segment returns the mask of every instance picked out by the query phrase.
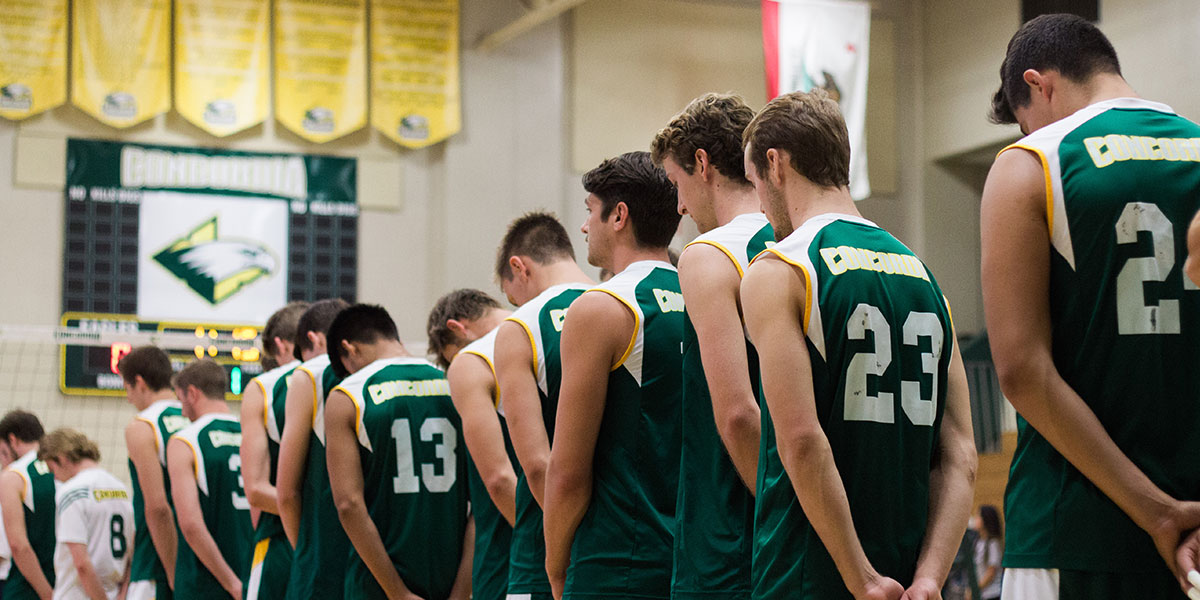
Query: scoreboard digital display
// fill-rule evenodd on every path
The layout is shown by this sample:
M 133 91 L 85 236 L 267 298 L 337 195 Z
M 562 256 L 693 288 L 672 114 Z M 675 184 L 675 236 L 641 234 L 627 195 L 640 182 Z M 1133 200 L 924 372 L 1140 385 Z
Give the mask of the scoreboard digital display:
M 118 340 L 102 345 L 88 345 L 65 343 L 60 346 L 59 386 L 64 395 L 125 396 L 124 384 L 117 368 L 119 360 L 135 346 L 157 334 L 172 343 L 160 346 L 166 351 L 176 372 L 193 360 L 207 357 L 222 365 L 228 374 L 229 384 L 226 400 L 239 400 L 246 383 L 261 372 L 259 343 L 260 329 L 255 325 L 241 325 L 145 321 L 131 315 L 92 313 L 65 313 L 60 325 L 83 334 L 91 333 Z

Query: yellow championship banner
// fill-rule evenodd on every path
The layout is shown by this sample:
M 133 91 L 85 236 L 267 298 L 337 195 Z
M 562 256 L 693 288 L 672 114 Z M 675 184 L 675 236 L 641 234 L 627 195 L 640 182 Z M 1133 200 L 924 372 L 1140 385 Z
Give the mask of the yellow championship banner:
M 170 108 L 169 70 L 170 32 L 170 0 L 73 0 L 71 101 L 76 106 L 104 124 L 119 128 L 131 126 L 164 112 Z
M 175 105 L 178 112 L 191 123 L 215 136 L 225 136 L 261 123 L 266 117 L 268 108 L 269 28 L 269 0 L 175 0 Z
M 0 11 L 0 84 L 0 116 L 10 119 L 21 119 L 38 113 L 63 103 L 66 97 L 67 71 L 66 55 L 67 41 L 67 0 L 5 0 Z
M 459 0 L 372 0 L 371 23 L 371 72 L 372 94 L 371 122 L 374 127 L 400 145 L 411 148 L 421 148 L 441 141 L 461 130 L 461 114 L 459 80 Z
M 275 117 L 285 127 L 305 139 L 315 142 L 326 142 L 361 128 L 366 124 L 366 0 L 276 0 L 274 5 L 275 41 L 274 77 L 275 87 Z

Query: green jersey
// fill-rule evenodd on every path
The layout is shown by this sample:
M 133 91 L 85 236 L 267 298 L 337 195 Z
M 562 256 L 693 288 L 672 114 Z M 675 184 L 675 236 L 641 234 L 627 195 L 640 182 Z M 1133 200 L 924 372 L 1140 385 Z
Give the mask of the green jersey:
M 594 453 L 592 498 L 575 534 L 566 578 L 564 598 L 669 598 L 681 445 L 681 392 L 684 304 L 675 267 L 660 261 L 638 261 L 588 293 L 607 293 L 625 305 L 635 317 L 634 330 L 624 356 L 609 374 L 604 409 Z
M 250 516 L 250 507 L 243 488 L 240 457 L 241 427 L 236 417 L 226 413 L 210 413 L 199 418 L 173 436 L 187 444 L 193 455 L 195 480 L 199 491 L 199 502 L 205 525 L 230 568 L 245 582 L 248 574 L 251 560 L 250 550 L 253 531 Z M 227 595 L 218 580 L 210 573 L 181 535 L 178 544 L 175 574 L 175 598 L 182 600 L 193 598 L 206 600 Z
M 461 557 L 469 505 L 467 484 L 459 475 L 466 473 L 467 456 L 461 432 L 461 422 L 451 400 L 444 373 L 424 359 L 403 357 L 378 360 L 348 377 L 336 387 L 353 401 L 357 414 L 355 429 L 359 444 L 366 508 L 396 569 L 410 591 L 427 600 L 447 599 L 454 585 Z M 345 583 L 345 598 L 385 598 L 383 590 L 357 553 L 350 554 Z
M 292 372 L 300 365 L 300 361 L 292 361 L 260 375 L 252 380 L 252 384 L 257 385 L 263 397 L 263 424 L 266 432 L 270 464 L 269 481 L 272 486 L 276 485 L 278 466 L 280 443 L 285 420 L 287 390 Z M 255 542 L 275 536 L 285 536 L 280 515 L 261 511 L 255 531 Z
M 53 561 L 56 544 L 55 520 L 56 508 L 56 482 L 46 463 L 37 459 L 37 450 L 32 450 L 9 465 L 6 470 L 19 474 L 24 484 L 21 495 L 27 538 L 37 558 L 42 572 L 52 587 L 55 582 L 55 571 Z M 10 599 L 35 600 L 39 597 L 14 561 L 4 588 L 4 597 Z
M 146 521 L 144 497 L 135 465 L 130 459 L 128 465 L 132 486 L 135 532 L 134 547 L 130 572 L 130 581 L 146 581 L 167 582 L 166 573 L 152 540 Z M 136 419 L 147 424 L 152 428 L 165 491 L 168 502 L 171 500 L 169 475 L 166 468 L 166 444 L 171 435 L 185 427 L 189 422 L 182 414 L 180 402 L 173 400 L 159 400 L 137 414 Z
M 749 598 L 754 499 L 732 463 L 715 424 L 713 406 L 703 366 L 700 346 L 692 323 L 685 310 L 682 367 L 682 442 L 674 544 L 674 564 L 671 592 L 673 599 L 718 597 L 731 600 Z M 755 256 L 775 241 L 772 229 L 762 212 L 737 216 L 727 224 L 703 234 L 688 245 L 702 244 L 715 247 L 726 255 L 740 277 Z M 747 341 L 746 347 L 750 368 L 750 380 L 756 397 L 759 380 L 756 352 Z
M 472 596 L 477 600 L 503 600 L 507 594 L 512 527 L 496 507 L 473 461 L 468 459 L 469 494 L 472 512 L 475 522 L 475 538 L 472 575 Z M 465 347 L 460 352 L 474 355 L 484 360 L 491 371 L 496 392 L 494 400 L 508 457 L 516 471 L 520 471 L 504 417 L 504 411 L 498 385 L 495 381 L 494 353 L 497 330 L 493 330 Z
M 560 384 L 562 375 L 559 348 L 562 327 L 569 305 L 589 287 L 585 284 L 569 283 L 552 286 L 519 308 L 507 319 L 521 326 L 530 340 L 533 357 L 532 370 L 537 380 L 543 422 L 549 439 L 552 444 Z M 516 522 L 513 530 L 510 556 L 508 593 L 514 595 L 534 594 L 547 595 L 551 592 L 545 568 L 545 541 L 543 527 L 543 512 L 533 496 L 523 471 L 518 468 L 516 492 Z
M 290 600 L 308 600 L 312 598 L 334 599 L 342 597 L 345 581 L 345 564 L 353 549 L 341 525 L 333 499 L 326 464 L 324 425 L 325 402 L 328 394 L 339 380 L 331 366 L 328 354 L 321 354 L 301 364 L 296 370 L 305 372 L 313 383 L 314 410 L 303 483 L 301 491 L 301 519 L 286 596 Z
M 798 268 L 805 278 L 806 296 L 801 320 L 811 364 L 815 407 L 846 494 L 855 529 L 869 562 L 880 572 L 907 586 L 912 582 L 928 519 L 930 491 L 929 477 L 944 411 L 947 376 L 954 340 L 949 311 L 939 287 L 922 262 L 893 236 L 865 219 L 827 213 L 813 218 L 755 260 L 776 257 Z M 754 599 L 852 598 L 826 547 L 805 515 L 778 454 L 776 435 L 767 403 L 763 403 L 752 572 Z
M 1200 206 L 1200 126 L 1173 113 L 1168 106 L 1139 99 L 1123 98 L 1096 103 L 1033 133 L 1013 146 L 1033 151 L 1042 161 L 1046 177 L 1047 219 L 1051 242 L 1049 299 L 1054 367 L 1088 406 L 1120 449 L 1163 491 L 1179 500 L 1200 500 L 1200 404 L 1196 403 L 1200 372 L 1195 368 L 1200 354 L 1200 291 L 1183 273 L 1188 225 Z M 1005 566 L 1133 573 L 1152 571 L 1167 577 L 1168 572 L 1147 534 L 1022 419 L 1018 418 L 1018 441 L 1006 494 Z

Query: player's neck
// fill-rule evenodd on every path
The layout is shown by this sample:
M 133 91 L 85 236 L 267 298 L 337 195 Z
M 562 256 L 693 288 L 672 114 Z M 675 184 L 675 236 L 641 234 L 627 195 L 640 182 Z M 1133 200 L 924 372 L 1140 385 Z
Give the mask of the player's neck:
M 798 189 L 790 191 L 788 195 L 788 210 L 789 218 L 794 230 L 798 228 L 811 218 L 824 214 L 843 214 L 861 218 L 862 216 L 850 195 L 847 187 L 832 188 L 818 186 L 809 182 L 797 182 Z
M 98 463 L 94 460 L 86 458 L 68 467 L 67 480 L 69 480 L 73 478 L 83 471 L 98 467 Z
M 411 355 L 400 340 L 381 340 L 371 345 L 370 353 L 373 357 L 372 362 L 385 359 L 410 357 Z
M 206 398 L 198 403 L 194 408 L 194 412 L 197 420 L 202 417 L 212 414 L 233 414 L 228 405 L 224 400 Z
M 477 321 L 479 329 L 485 331 L 489 332 L 499 326 L 506 318 L 512 314 L 512 311 L 499 308 L 493 308 Z
M 1078 105 L 1076 110 L 1107 100 L 1126 97 L 1140 97 L 1122 76 L 1114 74 L 1101 74 L 1093 76 L 1085 85 L 1074 86 L 1067 92 L 1076 97 L 1072 103 Z
M 317 357 L 327 353 L 327 349 L 323 347 L 319 348 L 314 347 L 310 349 L 301 351 L 301 358 L 303 362 L 307 362 Z
M 621 273 L 634 263 L 644 261 L 660 261 L 670 263 L 670 258 L 666 247 L 656 248 L 646 248 L 642 246 L 617 244 L 612 251 L 612 260 L 609 270 L 615 274 Z
M 726 181 L 723 186 L 719 186 L 714 195 L 714 210 L 718 226 L 725 226 L 735 218 L 744 214 L 756 213 L 760 212 L 760 206 L 758 198 L 753 187 L 736 185 Z
M 36 442 L 23 442 L 18 440 L 17 442 L 10 445 L 15 455 L 18 459 L 32 451 L 35 452 L 39 449 L 39 444 Z
M 169 389 L 151 393 L 147 398 L 140 403 L 135 403 L 135 406 L 139 412 L 145 410 L 156 403 L 165 400 L 176 400 L 175 395 L 173 391 Z
M 582 270 L 574 260 L 561 260 L 541 267 L 533 274 L 535 279 L 534 284 L 535 289 L 542 291 L 558 285 L 577 283 L 590 285 L 594 283 Z

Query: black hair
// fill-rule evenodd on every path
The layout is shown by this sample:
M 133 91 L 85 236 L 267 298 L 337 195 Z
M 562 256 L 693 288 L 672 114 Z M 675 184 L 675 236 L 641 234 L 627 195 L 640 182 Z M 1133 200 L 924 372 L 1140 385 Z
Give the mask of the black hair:
M 316 301 L 300 317 L 295 333 L 295 340 L 293 352 L 295 360 L 302 360 L 302 352 L 313 349 L 313 345 L 307 334 L 310 332 L 325 333 L 339 313 L 351 305 L 345 301 L 339 298 Z
M 681 216 L 677 211 L 676 191 L 663 170 L 654 164 L 648 152 L 635 150 L 607 160 L 583 176 L 583 186 L 586 191 L 597 196 L 602 205 L 601 217 L 606 220 L 618 204 L 623 202 L 627 207 L 631 226 L 637 243 L 644 248 L 664 248 L 669 244 L 677 229 Z
M 513 221 L 510 225 L 497 252 L 496 267 L 496 275 L 502 280 L 512 279 L 512 273 L 509 258 L 513 256 L 526 256 L 544 266 L 557 259 L 574 259 L 574 252 L 568 232 L 554 214 L 546 212 L 530 212 Z
M 1041 71 L 1052 70 L 1073 81 L 1081 82 L 1098 73 L 1122 74 L 1116 52 L 1109 40 L 1095 25 L 1080 17 L 1069 14 L 1051 14 L 1039 16 L 1025 23 L 1009 41 L 1005 58 L 1000 68 L 1001 86 L 994 95 L 989 119 L 995 124 L 1016 124 L 1015 110 L 1028 105 L 1031 99 L 1029 86 L 1024 80 L 1024 72 L 1029 69 Z
M 356 304 L 339 312 L 330 325 L 326 334 L 327 350 L 331 366 L 339 377 L 346 377 L 349 373 L 341 361 L 344 356 L 342 342 L 372 343 L 382 340 L 392 340 L 399 341 L 398 331 L 394 321 L 382 306 L 366 304 Z
M 156 392 L 170 388 L 173 371 L 170 359 L 166 352 L 156 346 L 139 346 L 120 358 L 117 365 L 118 371 L 125 382 L 131 385 L 135 384 L 137 376 L 141 376 L 149 389 Z
M 45 434 L 44 429 L 37 416 L 30 412 L 18 408 L 7 413 L 0 421 L 0 441 L 7 442 L 9 435 L 13 435 L 22 442 L 39 442 Z

